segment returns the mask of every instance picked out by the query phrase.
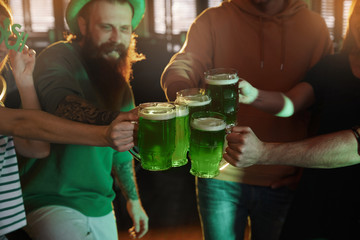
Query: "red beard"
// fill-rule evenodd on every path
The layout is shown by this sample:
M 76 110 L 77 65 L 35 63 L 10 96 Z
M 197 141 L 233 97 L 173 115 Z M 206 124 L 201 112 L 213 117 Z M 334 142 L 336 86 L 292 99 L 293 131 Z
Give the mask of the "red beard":
M 103 44 L 99 47 L 94 45 L 90 38 L 86 38 L 84 45 L 82 49 L 82 55 L 85 61 L 89 76 L 90 79 L 95 89 L 99 99 L 107 109 L 114 110 L 118 110 L 120 106 L 118 106 L 120 97 L 121 88 L 123 88 L 126 83 L 125 78 L 122 73 L 123 72 L 123 68 L 128 67 L 124 64 L 127 57 L 127 50 L 123 44 L 119 44 L 107 43 Z M 117 51 L 120 57 L 118 59 L 112 60 L 105 59 L 103 56 L 108 53 L 113 51 Z

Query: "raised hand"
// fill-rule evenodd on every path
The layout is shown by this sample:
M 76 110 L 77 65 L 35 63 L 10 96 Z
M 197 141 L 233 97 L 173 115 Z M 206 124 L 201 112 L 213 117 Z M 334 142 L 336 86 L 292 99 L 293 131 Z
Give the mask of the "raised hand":
M 263 142 L 259 140 L 252 130 L 248 127 L 236 126 L 232 128 L 232 132 L 227 135 L 228 146 L 223 156 L 225 160 L 234 166 L 239 167 L 247 167 L 256 164 L 260 161 L 263 156 L 264 144 Z
M 32 74 L 34 69 L 36 52 L 32 49 L 30 49 L 26 44 L 22 52 L 18 52 L 14 50 L 10 50 L 9 52 L 9 56 L 12 69 L 17 85 L 23 85 L 25 86 L 34 84 L 33 83 Z
M 106 133 L 106 138 L 110 146 L 116 150 L 121 152 L 129 150 L 134 146 L 134 132 L 137 128 L 137 124 L 138 117 L 135 111 L 128 112 L 121 112 L 118 116 L 109 126 Z
M 254 88 L 250 83 L 245 80 L 241 80 L 238 85 L 239 91 L 239 98 L 238 98 L 240 103 L 249 104 L 253 103 L 256 99 L 258 96 L 258 89 Z

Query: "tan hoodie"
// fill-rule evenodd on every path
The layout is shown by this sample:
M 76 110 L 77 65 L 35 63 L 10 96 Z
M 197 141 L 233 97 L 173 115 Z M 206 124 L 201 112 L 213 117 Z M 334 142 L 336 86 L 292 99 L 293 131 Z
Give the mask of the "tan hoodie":
M 163 73 L 161 83 L 166 94 L 169 89 L 173 91 L 191 87 L 204 87 L 203 73 L 208 69 L 222 67 L 230 67 L 238 70 L 238 75 L 251 83 L 256 88 L 275 91 L 287 91 L 302 79 L 307 71 L 326 54 L 332 53 L 332 46 L 327 27 L 321 16 L 309 10 L 303 0 L 288 0 L 285 9 L 274 16 L 267 15 L 259 10 L 248 0 L 234 0 L 222 3 L 219 7 L 208 9 L 198 16 L 188 32 L 187 39 L 181 51 L 173 56 Z M 279 118 L 263 112 L 247 105 L 239 104 L 237 119 L 239 125 L 251 127 L 258 137 L 264 141 L 273 141 L 277 142 L 298 140 L 307 137 L 307 130 L 309 119 L 309 114 L 305 112 L 299 113 L 290 118 Z M 287 166 L 264 166 L 258 165 L 247 168 L 239 169 L 231 166 L 222 171 L 218 179 L 240 182 L 256 185 L 266 186 L 286 176 L 294 173 L 295 168 Z

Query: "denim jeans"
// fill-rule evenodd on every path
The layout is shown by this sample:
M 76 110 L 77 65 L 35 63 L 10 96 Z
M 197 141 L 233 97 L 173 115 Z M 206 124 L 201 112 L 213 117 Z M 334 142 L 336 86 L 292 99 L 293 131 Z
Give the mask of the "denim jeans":
M 244 236 L 245 227 L 247 223 L 247 217 L 250 216 L 251 222 L 251 234 L 253 240 L 278 240 L 285 218 L 293 197 L 293 191 L 286 188 L 272 189 L 268 187 L 256 186 L 232 182 L 213 179 L 206 179 L 196 178 L 198 207 L 202 226 L 204 239 L 209 240 L 242 240 Z
M 46 206 L 31 212 L 27 216 L 28 225 L 24 229 L 33 239 L 42 240 L 106 240 L 118 240 L 114 213 L 112 212 L 102 217 L 88 217 L 74 209 L 62 206 Z

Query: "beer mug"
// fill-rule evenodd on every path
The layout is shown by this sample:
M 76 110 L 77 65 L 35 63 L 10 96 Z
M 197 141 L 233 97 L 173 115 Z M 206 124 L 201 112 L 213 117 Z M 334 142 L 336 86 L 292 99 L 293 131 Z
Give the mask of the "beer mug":
M 192 114 L 190 122 L 191 133 L 190 138 L 190 145 L 189 154 L 191 162 L 190 174 L 203 178 L 211 178 L 217 176 L 219 173 L 220 161 L 222 160 L 225 137 L 226 122 L 224 115 L 219 113 L 207 111 L 203 111 L 201 112 L 196 112 Z
M 226 121 L 227 125 L 235 125 L 236 123 L 237 108 L 238 98 L 238 82 L 239 78 L 237 74 L 237 70 L 230 68 L 216 68 L 205 72 L 205 77 L 206 87 L 212 100 L 211 107 L 211 111 L 222 113 L 226 116 Z
M 184 165 L 188 162 L 187 158 L 187 154 L 189 149 L 190 134 L 189 119 L 189 109 L 187 105 L 177 104 L 175 104 L 176 110 L 176 122 L 175 145 L 175 150 L 173 154 L 172 161 L 172 166 L 175 167 L 179 167 Z
M 170 103 L 160 103 L 154 102 L 152 103 L 144 103 L 139 105 L 138 147 L 140 156 L 135 158 L 140 159 L 142 168 L 147 170 L 156 171 L 165 170 L 172 167 L 172 157 L 175 147 L 175 136 L 176 112 L 175 105 Z
M 199 111 L 204 111 L 209 110 L 210 105 L 211 101 L 211 97 L 209 95 L 207 90 L 203 88 L 188 88 L 190 89 L 185 89 L 177 92 L 176 94 L 176 98 L 175 103 L 179 104 L 188 105 L 189 109 L 189 118 L 191 118 L 191 114 L 194 112 Z

